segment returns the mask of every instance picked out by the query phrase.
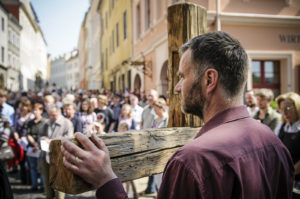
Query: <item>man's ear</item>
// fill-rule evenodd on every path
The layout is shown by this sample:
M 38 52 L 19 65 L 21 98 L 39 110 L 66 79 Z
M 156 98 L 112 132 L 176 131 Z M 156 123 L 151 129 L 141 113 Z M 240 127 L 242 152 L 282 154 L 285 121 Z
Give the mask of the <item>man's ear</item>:
M 219 78 L 218 73 L 215 69 L 207 69 L 204 74 L 205 80 L 206 94 L 208 95 L 210 94 L 216 89 Z

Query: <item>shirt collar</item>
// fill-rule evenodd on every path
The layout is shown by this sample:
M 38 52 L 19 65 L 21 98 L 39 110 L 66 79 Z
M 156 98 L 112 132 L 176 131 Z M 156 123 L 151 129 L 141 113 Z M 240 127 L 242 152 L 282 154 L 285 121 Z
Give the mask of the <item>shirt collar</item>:
M 57 120 L 54 122 L 55 124 L 61 126 L 63 122 L 63 116 L 61 115 L 59 116 L 58 116 Z
M 206 132 L 222 124 L 238 120 L 245 118 L 249 118 L 250 117 L 248 112 L 246 106 L 242 105 L 244 106 L 238 106 L 227 109 L 217 114 L 212 118 L 201 128 L 199 133 L 197 134 L 195 138 L 199 137 L 200 136 Z
M 300 131 L 300 120 L 299 120 L 292 125 L 289 123 L 287 123 L 284 127 L 285 132 L 291 133 L 295 133 Z

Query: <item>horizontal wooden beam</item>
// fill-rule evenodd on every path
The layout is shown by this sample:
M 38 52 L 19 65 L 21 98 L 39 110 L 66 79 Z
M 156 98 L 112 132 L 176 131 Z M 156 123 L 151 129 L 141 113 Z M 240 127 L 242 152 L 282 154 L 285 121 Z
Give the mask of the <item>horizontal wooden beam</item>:
M 99 136 L 104 142 L 109 149 L 113 170 L 122 182 L 140 178 L 163 172 L 163 170 L 167 162 L 176 150 L 194 138 L 201 128 L 184 128 L 171 128 L 151 129 L 119 133 L 108 134 Z M 93 187 L 65 168 L 63 164 L 63 156 L 60 149 L 61 144 L 61 140 L 53 140 L 50 145 L 50 185 L 57 190 L 70 194 L 79 194 L 93 189 Z M 70 140 L 76 144 L 79 145 L 75 138 Z

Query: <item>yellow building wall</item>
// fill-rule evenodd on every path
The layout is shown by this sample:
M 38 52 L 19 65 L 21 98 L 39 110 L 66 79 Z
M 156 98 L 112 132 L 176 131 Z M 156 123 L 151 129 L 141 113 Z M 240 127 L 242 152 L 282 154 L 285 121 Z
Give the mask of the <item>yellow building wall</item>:
M 101 2 L 99 8 L 102 22 L 101 53 L 103 60 L 103 71 L 102 75 L 103 79 L 104 87 L 111 89 L 111 81 L 115 79 L 116 90 L 123 89 L 119 87 L 119 82 L 116 82 L 123 73 L 126 76 L 125 81 L 126 83 L 127 76 L 127 72 L 130 68 L 129 64 L 132 54 L 132 49 L 131 16 L 131 0 L 105 0 Z M 127 36 L 124 40 L 124 26 L 123 15 L 126 10 Z M 119 46 L 117 46 L 117 32 L 116 24 L 118 24 L 119 34 L 118 33 L 119 41 Z M 107 56 L 105 55 L 107 50 Z

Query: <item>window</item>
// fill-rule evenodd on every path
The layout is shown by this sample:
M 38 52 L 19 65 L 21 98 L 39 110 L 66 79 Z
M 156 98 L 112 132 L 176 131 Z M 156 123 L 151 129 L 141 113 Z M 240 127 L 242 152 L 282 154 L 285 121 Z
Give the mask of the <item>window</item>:
M 8 39 L 11 43 L 11 31 L 9 29 L 8 34 Z
M 136 23 L 137 30 L 136 28 L 137 32 L 137 38 L 139 38 L 141 33 L 141 15 L 140 4 L 138 4 L 137 7 L 137 15 L 136 13 L 137 17 L 136 15 L 137 25 Z
M 117 23 L 116 26 L 116 47 L 119 47 L 119 23 Z
M 127 80 L 128 90 L 131 91 L 131 70 L 129 70 L 127 74 Z
M 115 48 L 114 43 L 114 29 L 112 32 L 112 52 L 114 52 L 114 46 Z
M 151 21 L 151 4 L 150 0 L 146 0 L 145 5 L 145 30 L 146 30 L 150 27 Z
M 105 25 L 107 29 L 108 26 L 108 14 L 106 10 L 105 17 Z
M 104 71 L 104 55 L 105 54 L 101 53 L 101 73 L 105 72 Z
M 8 64 L 11 65 L 11 56 L 12 55 L 8 54 Z
M 108 49 L 106 48 L 105 53 L 105 55 L 106 59 L 105 57 L 106 64 L 105 62 L 106 71 L 108 68 Z
M 123 16 L 123 35 L 124 41 L 127 37 L 127 13 L 128 12 L 124 11 Z
M 252 63 L 252 74 L 253 88 L 269 88 L 273 90 L 275 96 L 277 96 L 280 92 L 280 61 L 270 61 L 264 60 L 266 61 L 258 60 L 253 60 Z
M 3 46 L 1 48 L 1 60 L 3 64 L 5 60 L 5 58 L 4 60 L 5 54 L 5 50 Z
M 1 19 L 2 32 L 3 31 L 5 31 L 5 20 L 3 16 Z

